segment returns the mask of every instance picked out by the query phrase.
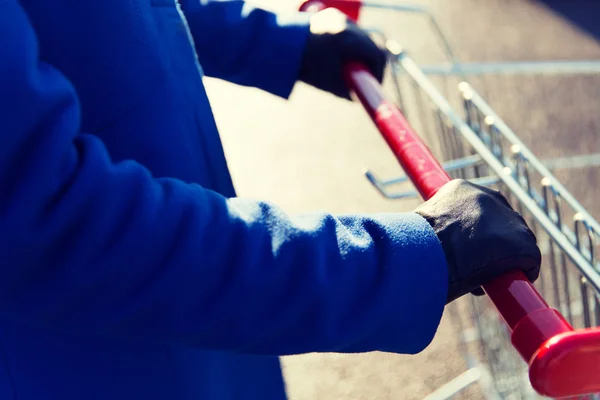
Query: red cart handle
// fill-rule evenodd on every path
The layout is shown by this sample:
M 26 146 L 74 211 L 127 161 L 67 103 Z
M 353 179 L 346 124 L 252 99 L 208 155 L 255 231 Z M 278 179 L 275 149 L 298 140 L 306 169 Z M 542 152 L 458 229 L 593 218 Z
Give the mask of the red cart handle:
M 521 271 L 516 271 L 507 274 L 482 287 L 500 313 L 512 332 L 511 339 L 515 348 L 529 365 L 529 373 L 532 386 L 542 395 L 556 398 L 567 397 L 600 392 L 600 329 L 592 329 L 575 331 L 560 313 L 547 304 Z M 344 70 L 345 78 L 349 87 L 357 96 L 376 125 L 404 170 L 424 199 L 429 199 L 445 184 L 452 180 L 391 100 L 386 99 L 381 86 L 369 71 L 361 63 L 349 63 Z M 300 11 L 318 11 L 331 7 L 339 9 L 355 22 L 358 18 L 361 6 L 360 0 L 308 0 L 301 5 Z

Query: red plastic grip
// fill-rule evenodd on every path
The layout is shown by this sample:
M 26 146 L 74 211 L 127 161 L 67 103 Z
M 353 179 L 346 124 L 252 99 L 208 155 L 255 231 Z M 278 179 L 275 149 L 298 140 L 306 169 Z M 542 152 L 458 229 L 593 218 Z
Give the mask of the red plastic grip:
M 510 328 L 513 345 L 530 367 L 530 380 L 534 388 L 542 395 L 557 398 L 562 398 L 600 392 L 600 328 L 575 331 L 560 313 L 549 306 L 521 271 L 513 271 L 483 286 L 484 290 Z M 392 101 L 387 99 L 379 83 L 361 63 L 349 63 L 344 70 L 344 76 L 349 88 L 355 93 L 410 179 L 425 200 L 430 198 L 451 179 Z M 301 11 L 319 11 L 329 7 L 334 7 L 347 14 L 351 19 L 358 20 L 360 9 L 360 1 L 348 0 L 309 0 L 302 4 Z
M 359 19 L 361 6 L 361 0 L 310 0 L 303 2 L 299 9 L 300 11 L 309 12 L 313 11 L 317 12 L 326 8 L 335 8 L 342 12 L 352 20 L 356 22 Z
M 367 69 L 358 63 L 349 63 L 345 69 L 345 78 L 351 88 L 356 94 L 376 125 L 408 176 L 413 182 L 416 188 L 425 199 L 432 197 L 444 184 L 450 181 L 450 177 L 434 157 L 431 152 L 413 130 L 405 118 L 394 103 L 386 99 L 383 93 L 379 88 L 379 83 Z

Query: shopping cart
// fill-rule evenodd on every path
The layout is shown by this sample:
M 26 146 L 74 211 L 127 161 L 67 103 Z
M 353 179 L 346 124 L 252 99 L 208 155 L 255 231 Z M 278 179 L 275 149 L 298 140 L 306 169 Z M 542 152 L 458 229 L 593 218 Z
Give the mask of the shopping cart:
M 431 395 L 427 399 L 448 399 L 475 382 L 482 384 L 486 397 L 509 399 L 537 398 L 541 395 L 554 398 L 600 398 L 600 365 L 600 268 L 596 256 L 596 244 L 600 230 L 600 225 L 551 172 L 552 163 L 540 161 L 476 90 L 477 76 L 528 77 L 532 79 L 516 82 L 520 87 L 545 77 L 584 77 L 583 87 L 600 86 L 600 61 L 463 64 L 458 62 L 434 17 L 422 8 L 346 0 L 311 0 L 301 4 L 302 11 L 318 11 L 328 7 L 338 8 L 357 22 L 363 8 L 375 8 L 427 16 L 450 62 L 435 66 L 420 66 L 395 42 L 376 29 L 369 29 L 384 40 L 390 55 L 396 99 L 392 100 L 362 65 L 353 63 L 346 66 L 345 73 L 347 82 L 374 122 L 403 168 L 407 176 L 383 181 L 369 170 L 366 177 L 386 198 L 399 199 L 418 196 L 428 199 L 452 177 L 470 179 L 480 184 L 498 187 L 526 218 L 537 236 L 544 255 L 543 274 L 534 288 L 520 272 L 511 273 L 484 286 L 486 298 L 469 297 L 450 305 L 448 311 L 462 332 L 460 344 L 469 367 L 467 371 Z M 600 164 L 600 155 L 569 159 L 573 163 Z M 416 190 L 391 192 L 390 187 L 411 180 Z M 600 121 L 600 92 L 586 101 L 596 112 Z M 450 87 L 456 87 L 456 97 L 450 96 Z M 446 162 L 438 164 L 433 152 Z M 423 139 L 415 133 L 423 132 Z

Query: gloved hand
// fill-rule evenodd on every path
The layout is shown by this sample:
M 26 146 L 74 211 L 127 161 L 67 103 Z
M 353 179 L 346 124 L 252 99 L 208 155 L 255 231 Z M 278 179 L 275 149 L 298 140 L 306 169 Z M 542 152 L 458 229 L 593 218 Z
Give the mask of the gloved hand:
M 458 179 L 450 182 L 441 188 L 432 198 L 421 205 L 414 211 L 426 219 L 433 228 L 441 242 L 448 263 L 449 280 L 448 303 L 470 292 L 479 295 L 483 294 L 480 286 L 514 269 L 521 269 L 532 283 L 538 278 L 541 261 L 541 254 L 536 242 L 536 238 L 523 219 L 509 204 L 505 197 L 497 191 L 476 185 L 467 181 Z
M 312 15 L 310 22 L 310 32 L 306 43 L 299 75 L 299 80 L 340 97 L 350 100 L 350 94 L 343 79 L 343 67 L 347 61 L 358 61 L 363 63 L 373 74 L 377 80 L 381 83 L 383 79 L 387 57 L 385 51 L 376 45 L 364 31 L 359 28 L 337 9 L 329 8 Z

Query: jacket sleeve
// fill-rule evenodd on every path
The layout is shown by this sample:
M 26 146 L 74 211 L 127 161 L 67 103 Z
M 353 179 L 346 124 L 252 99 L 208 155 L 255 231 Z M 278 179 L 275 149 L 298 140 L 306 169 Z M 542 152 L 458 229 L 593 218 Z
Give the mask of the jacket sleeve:
M 328 214 L 289 216 L 272 204 L 240 199 L 228 199 L 199 186 L 172 179 L 154 179 L 144 167 L 132 161 L 112 163 L 102 143 L 92 135 L 79 132 L 80 108 L 74 88 L 60 72 L 40 59 L 33 28 L 16 0 L 0 0 L 0 159 L 0 315 L 64 332 L 100 335 L 138 340 L 169 341 L 200 348 L 275 355 L 323 351 L 358 352 L 376 350 L 403 353 L 418 353 L 431 341 L 443 312 L 448 280 L 442 248 L 429 224 L 415 214 L 334 217 Z
M 295 11 L 287 15 L 277 14 L 251 6 L 243 1 L 180 0 L 181 7 L 186 18 L 193 38 L 200 63 L 206 75 L 226 80 L 240 85 L 256 87 L 284 98 L 289 97 L 297 79 L 305 43 L 309 31 L 307 15 Z

